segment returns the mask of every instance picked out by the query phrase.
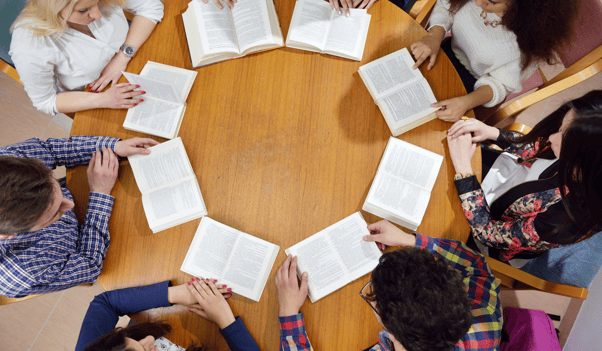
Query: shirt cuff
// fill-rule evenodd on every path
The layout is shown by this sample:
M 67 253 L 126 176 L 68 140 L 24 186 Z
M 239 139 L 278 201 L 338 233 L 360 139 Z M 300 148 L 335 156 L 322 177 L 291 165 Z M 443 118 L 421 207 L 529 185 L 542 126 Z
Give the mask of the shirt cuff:
M 101 136 L 102 137 L 98 137 L 97 144 L 97 150 L 100 150 L 105 147 L 110 149 L 115 152 L 115 147 L 117 143 L 118 142 L 122 139 L 109 137 Z
M 477 179 L 476 175 L 473 175 L 468 177 L 457 180 L 454 181 L 458 194 L 459 195 L 461 195 L 480 189 L 480 184 Z
M 487 107 L 493 107 L 504 101 L 507 95 L 507 91 L 504 85 L 498 80 L 488 74 L 478 79 L 474 86 L 475 90 L 482 86 L 487 85 L 491 87 L 493 94 L 493 98 L 489 102 L 482 105 L 482 106 Z
M 111 215 L 114 202 L 114 198 L 113 196 L 96 192 L 90 192 L 88 203 L 87 214 L 94 214 L 107 216 Z
M 281 333 L 281 337 L 285 337 L 290 336 L 305 334 L 306 333 L 303 314 L 301 311 L 299 314 L 291 316 L 279 317 L 279 325 Z

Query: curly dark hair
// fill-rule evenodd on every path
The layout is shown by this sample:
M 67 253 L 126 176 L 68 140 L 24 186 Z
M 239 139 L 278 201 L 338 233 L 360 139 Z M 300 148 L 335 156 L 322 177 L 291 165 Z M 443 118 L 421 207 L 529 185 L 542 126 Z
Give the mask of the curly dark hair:
M 55 182 L 51 169 L 46 166 L 40 160 L 8 156 L 0 156 L 0 234 L 9 234 L 28 232 L 52 205 L 55 189 Z
M 473 318 L 467 293 L 460 274 L 441 259 L 436 259 L 434 255 L 420 248 L 406 248 L 383 254 L 371 276 L 372 290 L 368 298 L 375 302 L 383 326 L 409 351 L 451 351 L 457 343 L 470 329 Z
M 132 325 L 125 328 L 117 328 L 93 343 L 87 346 L 83 351 L 131 351 L 126 348 L 126 342 L 125 338 L 130 338 L 137 341 L 141 340 L 150 335 L 151 335 L 156 339 L 164 336 L 171 332 L 172 328 L 170 325 L 164 322 L 146 322 Z M 186 351 L 204 351 L 205 349 L 201 346 L 197 346 L 193 344 L 188 347 Z
M 507 13 L 502 17 L 502 24 L 516 35 L 519 48 L 522 54 L 521 61 L 521 66 L 523 70 L 534 62 L 541 61 L 551 64 L 555 63 L 555 53 L 572 38 L 573 28 L 578 6 L 576 1 L 558 0 L 509 0 Z M 450 0 L 450 13 L 455 13 L 471 0 Z

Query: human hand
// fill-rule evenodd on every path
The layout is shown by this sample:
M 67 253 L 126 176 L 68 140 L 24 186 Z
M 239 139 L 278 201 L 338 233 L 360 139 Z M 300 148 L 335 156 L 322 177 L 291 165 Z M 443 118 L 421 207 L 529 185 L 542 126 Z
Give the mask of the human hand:
M 466 134 L 472 134 L 472 143 L 476 143 L 481 142 L 487 140 L 496 140 L 499 135 L 499 131 L 496 127 L 489 126 L 482 122 L 473 118 L 469 118 L 471 119 L 457 121 L 448 131 L 448 138 L 454 138 L 461 135 Z
M 146 148 L 159 144 L 159 142 L 149 138 L 140 138 L 137 137 L 125 140 L 117 142 L 114 148 L 115 152 L 118 156 L 125 157 L 130 156 L 135 154 L 148 155 L 152 152 Z
M 369 9 L 377 0 L 353 0 L 353 8 L 364 9 Z
M 121 83 L 119 84 L 114 84 L 106 91 L 100 94 L 100 101 L 98 107 L 103 108 L 119 109 L 126 108 L 132 108 L 144 100 L 133 97 L 145 94 L 145 91 L 138 91 L 134 90 L 141 86 L 128 83 Z
M 237 3 L 237 0 L 224 0 L 224 1 L 228 6 L 228 7 L 232 9 L 234 7 L 234 3 Z M 216 5 L 220 10 L 223 9 L 223 5 L 220 2 L 220 0 L 213 0 Z M 207 4 L 208 2 L 208 0 L 200 0 L 204 3 Z
M 187 283 L 183 284 L 169 287 L 168 290 L 168 300 L 171 304 L 175 304 L 184 305 L 190 307 L 194 307 L 198 309 L 203 309 L 197 301 L 189 291 L 187 287 Z M 223 284 L 217 284 L 218 290 L 226 299 L 232 297 L 232 289 L 227 287 L 227 285 Z M 198 278 L 192 278 L 190 282 L 191 282 Z
M 371 233 L 371 235 L 364 236 L 362 240 L 369 242 L 375 241 L 380 250 L 384 251 L 389 246 L 400 246 L 411 247 L 415 245 L 416 239 L 414 235 L 405 232 L 386 220 L 381 220 L 381 221 L 368 225 L 368 229 Z
M 278 270 L 275 278 L 275 282 L 278 293 L 279 305 L 279 317 L 297 315 L 306 298 L 308 293 L 308 273 L 304 272 L 302 275 L 301 285 L 299 286 L 297 279 L 297 256 L 293 257 L 288 255 L 282 266 Z
M 204 318 L 215 323 L 222 329 L 228 326 L 234 322 L 235 318 L 231 309 L 223 295 L 220 292 L 213 281 L 206 282 L 195 277 L 191 282 L 188 282 L 186 286 L 189 291 L 201 308 L 191 307 L 189 311 L 199 315 Z
M 340 9 L 339 2 L 340 1 L 340 2 L 343 7 L 345 14 L 346 18 L 350 16 L 350 13 L 349 8 L 353 8 L 353 0 L 330 0 L 329 1 L 332 9 L 335 9 L 340 16 L 342 13 Z
M 438 118 L 444 121 L 451 122 L 455 122 L 459 120 L 466 112 L 469 108 L 469 101 L 467 101 L 466 96 L 461 96 L 441 101 L 431 104 L 431 107 L 440 108 L 436 113 Z
M 457 135 L 453 137 L 448 136 L 447 138 L 450 154 L 456 173 L 465 174 L 473 173 L 471 164 L 471 160 L 476 150 L 476 143 L 472 143 L 472 137 L 470 133 L 464 133 L 466 134 Z
M 122 71 L 126 71 L 127 65 L 131 58 L 127 57 L 122 53 L 118 51 L 113 57 L 105 67 L 102 71 L 99 78 L 89 84 L 90 91 L 98 93 L 102 91 L 107 86 L 111 83 L 116 84 L 122 74 Z
M 436 61 L 440 48 L 441 42 L 434 36 L 429 33 L 428 35 L 418 41 L 413 43 L 410 47 L 412 54 L 416 60 L 416 62 L 412 69 L 418 68 L 426 59 L 430 59 L 427 68 L 428 71 L 433 67 Z
M 88 166 L 87 175 L 90 191 L 110 195 L 112 189 L 115 183 L 118 174 L 119 162 L 117 157 L 113 151 L 105 147 L 101 150 L 94 152 Z

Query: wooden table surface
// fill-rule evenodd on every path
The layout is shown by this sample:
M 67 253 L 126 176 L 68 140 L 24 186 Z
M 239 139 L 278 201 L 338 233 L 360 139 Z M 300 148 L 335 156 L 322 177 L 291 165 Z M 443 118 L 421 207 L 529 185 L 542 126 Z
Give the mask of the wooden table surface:
M 241 316 L 262 350 L 278 350 L 278 296 L 272 279 L 286 256 L 283 250 L 361 209 L 391 133 L 356 71 L 360 66 L 409 45 L 426 34 L 423 28 L 392 3 L 380 0 L 369 11 L 372 17 L 362 62 L 287 48 L 281 48 L 197 69 L 198 75 L 187 100 L 188 106 L 179 135 L 182 139 L 199 182 L 210 217 L 225 224 L 278 245 L 281 249 L 261 299 L 258 303 L 236 295 L 229 300 L 235 314 Z M 189 277 L 179 270 L 200 220 L 195 220 L 156 234 L 150 231 L 142 206 L 140 193 L 128 163 L 122 161 L 117 182 L 112 193 L 116 198 L 110 226 L 111 242 L 99 281 L 106 290 L 142 285 L 168 280 L 177 285 Z M 303 307 L 308 333 L 315 350 L 361 350 L 377 342 L 378 325 L 371 309 L 357 294 L 370 277 L 365 276 L 314 304 L 307 299 Z M 446 147 L 445 132 L 452 124 L 435 120 L 404 134 L 399 138 L 445 156 L 419 232 L 432 236 L 465 240 L 469 232 L 453 182 L 454 170 Z M 128 72 L 139 73 L 147 60 L 192 69 L 181 17 L 187 6 L 187 0 L 165 0 L 165 17 L 128 67 Z M 216 326 L 178 307 L 140 312 L 134 320 L 165 319 L 175 328 L 169 339 L 185 347 L 192 341 L 201 342 L 215 350 L 228 350 Z M 127 111 L 103 109 L 77 113 L 71 134 L 106 135 L 125 139 L 143 134 L 125 130 L 122 125 Z M 421 69 L 439 100 L 466 94 L 462 84 L 448 58 L 442 52 L 433 70 Z M 76 200 L 76 212 L 81 221 L 86 209 L 88 189 L 84 165 L 68 171 L 68 186 Z M 275 1 L 284 36 L 288 31 L 295 1 Z M 380 219 L 362 212 L 369 224 Z

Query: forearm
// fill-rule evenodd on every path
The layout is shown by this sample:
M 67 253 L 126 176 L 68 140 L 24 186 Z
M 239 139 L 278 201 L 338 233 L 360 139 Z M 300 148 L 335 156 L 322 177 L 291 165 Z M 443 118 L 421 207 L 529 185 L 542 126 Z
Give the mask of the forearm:
M 56 100 L 56 107 L 59 113 L 69 113 L 92 109 L 103 108 L 109 107 L 105 101 L 103 93 L 95 93 L 79 91 L 72 91 L 68 92 L 64 92 L 58 93 Z
M 140 16 L 135 16 L 132 21 L 124 44 L 133 46 L 136 50 L 140 48 L 148 38 L 156 25 L 153 21 L 144 17 Z M 123 53 L 120 54 L 123 55 Z
M 427 36 L 431 38 L 435 41 L 440 44 L 443 40 L 446 34 L 446 30 L 441 26 L 437 25 L 429 29 Z
M 493 92 L 492 88 L 488 85 L 482 85 L 464 97 L 466 104 L 467 110 L 483 105 L 491 101 L 493 97 Z

